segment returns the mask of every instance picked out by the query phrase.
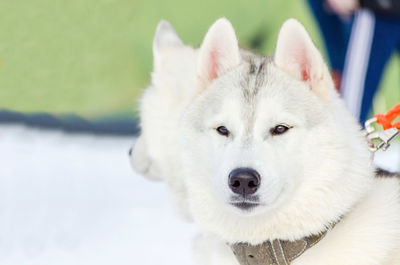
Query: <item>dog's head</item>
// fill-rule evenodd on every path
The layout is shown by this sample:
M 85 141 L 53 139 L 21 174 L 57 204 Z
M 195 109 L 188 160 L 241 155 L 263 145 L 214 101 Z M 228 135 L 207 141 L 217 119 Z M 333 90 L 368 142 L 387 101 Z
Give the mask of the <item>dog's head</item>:
M 141 133 L 134 145 L 130 154 L 131 163 L 134 169 L 143 175 L 151 179 L 158 180 L 166 180 L 182 211 L 186 213 L 186 206 L 185 189 L 183 186 L 183 176 L 181 163 L 179 159 L 178 144 L 176 129 L 183 109 L 193 94 L 193 80 L 195 71 L 196 51 L 191 47 L 183 44 L 176 32 L 169 23 L 165 21 L 161 21 L 158 25 L 154 39 L 153 46 L 154 67 L 150 86 L 145 90 L 143 95 L 140 100 L 140 117 Z
M 199 52 L 196 87 L 198 94 L 185 111 L 181 126 L 182 152 L 191 211 L 195 219 L 206 228 L 232 242 L 241 241 L 256 243 L 272 238 L 293 239 L 320 232 L 347 212 L 371 185 L 372 178 L 367 147 L 357 123 L 346 110 L 334 88 L 333 82 L 321 55 L 300 23 L 292 19 L 285 22 L 281 29 L 273 58 L 254 56 L 245 59 L 241 57 L 235 33 L 230 23 L 225 19 L 220 19 L 208 30 Z

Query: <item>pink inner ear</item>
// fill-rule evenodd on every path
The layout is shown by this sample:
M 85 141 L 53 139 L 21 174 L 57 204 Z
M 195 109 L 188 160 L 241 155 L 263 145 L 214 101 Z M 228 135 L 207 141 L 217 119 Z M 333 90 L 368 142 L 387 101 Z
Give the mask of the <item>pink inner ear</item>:
M 301 77 L 302 81 L 308 81 L 310 78 L 309 67 L 310 69 L 308 59 L 304 50 L 300 50 L 294 55 L 297 59 L 297 62 L 299 66 Z
M 217 77 L 218 67 L 218 57 L 219 55 L 217 50 L 215 49 L 210 52 L 209 65 L 209 70 L 208 74 L 209 76 L 209 80 L 213 80 L 214 79 Z
M 302 81 L 306 81 L 309 80 L 309 76 L 310 78 L 308 71 L 305 69 L 303 69 L 301 73 Z

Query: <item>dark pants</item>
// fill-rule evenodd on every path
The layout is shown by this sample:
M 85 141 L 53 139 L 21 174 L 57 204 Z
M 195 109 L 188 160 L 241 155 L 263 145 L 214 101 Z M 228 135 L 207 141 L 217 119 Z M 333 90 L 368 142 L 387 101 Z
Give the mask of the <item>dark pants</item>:
M 400 18 L 386 18 L 378 16 L 367 10 L 360 10 L 356 14 L 348 49 L 341 91 L 346 102 L 352 113 L 358 117 L 362 123 L 367 119 L 373 100 L 375 94 L 379 86 L 385 67 L 393 53 L 400 50 Z
M 352 19 L 350 18 L 346 21 L 334 13 L 330 12 L 329 8 L 325 5 L 325 1 L 321 0 L 308 0 L 309 5 L 316 19 L 323 37 L 330 63 L 331 68 L 337 71 L 342 72 L 344 68 L 345 57 L 349 38 L 351 30 Z
M 363 124 L 368 117 L 369 112 L 371 108 L 374 96 L 379 86 L 385 66 L 394 52 L 400 50 L 400 18 L 387 18 L 380 16 L 376 16 L 370 11 L 363 9 L 357 11 L 354 17 L 354 21 L 345 21 L 338 16 L 328 10 L 323 0 L 308 0 L 310 7 L 313 12 L 318 23 L 324 40 L 332 69 L 343 72 L 343 77 L 340 90 L 348 108 L 355 117 Z

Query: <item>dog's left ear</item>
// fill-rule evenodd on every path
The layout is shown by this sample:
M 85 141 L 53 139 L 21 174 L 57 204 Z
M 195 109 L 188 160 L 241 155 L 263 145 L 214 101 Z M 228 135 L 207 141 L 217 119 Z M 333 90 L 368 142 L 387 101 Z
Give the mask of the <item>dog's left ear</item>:
M 230 22 L 226 18 L 221 18 L 213 24 L 207 33 L 201 46 L 199 56 L 197 68 L 197 74 L 202 84 L 207 85 L 213 80 L 230 70 L 239 64 L 241 60 L 238 43 L 235 32 Z
M 330 98 L 334 89 L 334 85 L 327 66 L 324 61 L 322 56 L 313 43 L 305 29 L 296 19 L 290 19 L 285 22 L 281 28 L 278 39 L 274 59 L 275 63 L 278 67 L 299 80 L 308 83 L 311 90 L 321 97 L 326 99 Z

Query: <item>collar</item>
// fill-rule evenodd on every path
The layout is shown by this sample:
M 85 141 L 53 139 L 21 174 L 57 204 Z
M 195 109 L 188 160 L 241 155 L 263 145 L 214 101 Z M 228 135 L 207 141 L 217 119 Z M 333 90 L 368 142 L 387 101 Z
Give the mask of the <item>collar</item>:
M 289 265 L 294 260 L 304 253 L 307 250 L 312 247 L 325 237 L 324 236 L 337 224 L 335 223 L 327 230 L 320 234 L 305 237 L 295 241 L 279 240 L 280 239 L 269 240 L 257 245 L 251 245 L 247 243 L 239 243 L 231 244 L 230 246 L 240 265 Z

